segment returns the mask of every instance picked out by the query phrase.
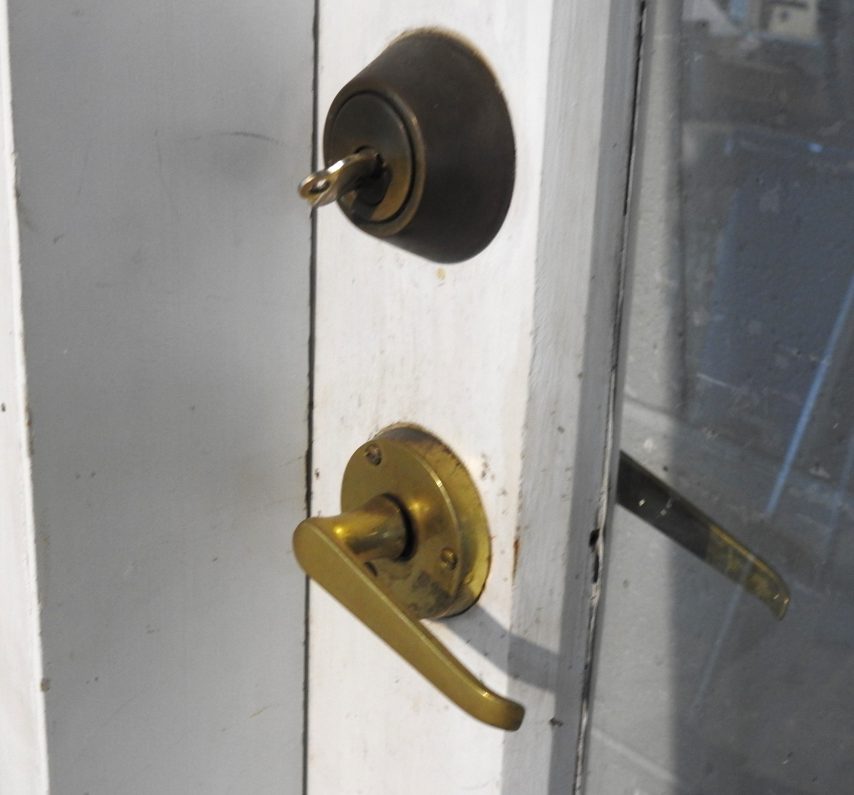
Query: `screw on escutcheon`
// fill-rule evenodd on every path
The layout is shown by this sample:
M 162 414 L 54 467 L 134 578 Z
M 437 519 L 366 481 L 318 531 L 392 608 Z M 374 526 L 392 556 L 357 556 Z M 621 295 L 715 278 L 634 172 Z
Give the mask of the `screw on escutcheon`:
M 380 447 L 376 444 L 371 443 L 365 448 L 365 456 L 369 463 L 377 467 L 382 461 L 382 453 Z

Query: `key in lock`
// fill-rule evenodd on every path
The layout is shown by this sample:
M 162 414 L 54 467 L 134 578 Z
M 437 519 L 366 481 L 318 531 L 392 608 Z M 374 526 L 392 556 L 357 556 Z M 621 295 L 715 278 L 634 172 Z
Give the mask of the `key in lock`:
M 452 35 L 431 30 L 410 32 L 393 43 L 340 91 L 333 101 L 325 123 L 323 147 L 326 166 L 302 181 L 299 193 L 315 207 L 335 201 L 354 224 L 366 232 L 436 262 L 449 263 L 468 259 L 483 250 L 500 230 L 510 204 L 515 176 L 515 147 L 509 111 L 493 73 L 471 46 Z

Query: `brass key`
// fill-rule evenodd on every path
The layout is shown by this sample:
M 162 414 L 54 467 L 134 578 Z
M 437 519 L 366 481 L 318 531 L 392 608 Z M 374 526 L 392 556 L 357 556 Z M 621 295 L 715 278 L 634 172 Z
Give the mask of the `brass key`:
M 382 168 L 382 162 L 378 154 L 373 149 L 364 149 L 344 157 L 327 167 L 314 172 L 301 182 L 298 190 L 300 196 L 308 201 L 313 208 L 335 202 L 342 196 L 357 189 L 364 180 L 377 176 Z

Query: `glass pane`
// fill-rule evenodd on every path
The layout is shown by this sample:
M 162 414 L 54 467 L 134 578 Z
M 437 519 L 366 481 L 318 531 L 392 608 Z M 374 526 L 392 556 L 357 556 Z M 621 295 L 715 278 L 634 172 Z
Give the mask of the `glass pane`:
M 854 792 L 854 223 L 854 2 L 848 0 L 656 0 L 647 4 L 629 247 L 633 279 L 621 446 L 780 572 L 792 594 L 788 614 L 779 622 L 758 599 L 622 508 L 616 509 L 606 546 L 605 595 L 600 613 L 586 779 L 588 793 L 745 793 L 750 795 Z

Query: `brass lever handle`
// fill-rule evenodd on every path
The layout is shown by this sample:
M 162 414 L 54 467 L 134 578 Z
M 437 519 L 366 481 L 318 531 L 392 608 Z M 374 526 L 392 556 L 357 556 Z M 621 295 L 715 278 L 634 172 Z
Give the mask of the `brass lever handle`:
M 411 425 L 392 428 L 356 451 L 346 467 L 342 487 L 342 515 L 306 519 L 294 530 L 293 545 L 297 559 L 305 572 L 398 653 L 459 707 L 483 722 L 509 731 L 519 728 L 524 715 L 524 707 L 493 692 L 468 671 L 418 619 L 456 615 L 475 603 L 484 585 L 489 564 L 489 538 L 487 522 L 475 487 L 460 460 L 436 438 Z

